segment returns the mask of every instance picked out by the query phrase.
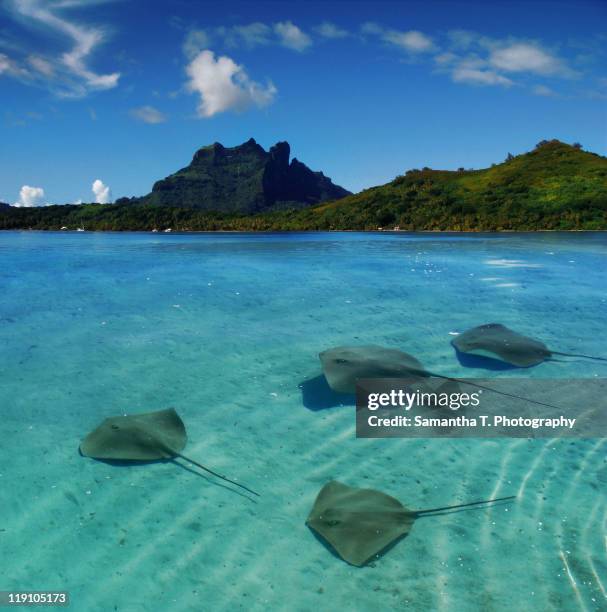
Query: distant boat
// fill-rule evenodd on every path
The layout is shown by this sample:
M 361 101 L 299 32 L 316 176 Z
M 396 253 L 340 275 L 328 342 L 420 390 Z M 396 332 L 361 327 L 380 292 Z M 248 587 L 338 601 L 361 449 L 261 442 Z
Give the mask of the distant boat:
M 75 230 L 78 232 L 82 232 L 87 231 L 83 228 L 85 227 L 80 227 Z
M 154 228 L 153 230 L 152 228 L 152 233 L 157 233 L 158 231 L 158 229 Z
M 67 230 L 69 229 L 65 226 L 62 226 L 60 229 L 63 231 Z
M 166 233 L 168 233 L 172 231 L 172 229 L 170 228 L 168 228 L 163 231 Z

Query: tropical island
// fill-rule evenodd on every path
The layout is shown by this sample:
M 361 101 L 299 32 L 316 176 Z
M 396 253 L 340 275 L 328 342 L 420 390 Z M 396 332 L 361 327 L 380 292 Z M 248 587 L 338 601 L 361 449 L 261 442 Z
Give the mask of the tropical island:
M 216 143 L 198 150 L 188 166 L 155 183 L 150 193 L 142 197 L 120 198 L 113 204 L 56 205 L 33 208 L 18 208 L 0 203 L 0 229 L 67 230 L 130 231 L 277 231 L 333 230 L 474 231 L 607 230 L 607 158 L 557 140 L 541 141 L 532 151 L 518 155 L 508 154 L 506 160 L 484 169 L 435 170 L 427 168 L 409 170 L 389 183 L 354 194 L 335 184 L 321 172 L 315 172 L 295 158 L 290 161 L 290 146 L 285 142 L 278 143 L 266 151 L 252 139 L 239 146 L 228 148 Z

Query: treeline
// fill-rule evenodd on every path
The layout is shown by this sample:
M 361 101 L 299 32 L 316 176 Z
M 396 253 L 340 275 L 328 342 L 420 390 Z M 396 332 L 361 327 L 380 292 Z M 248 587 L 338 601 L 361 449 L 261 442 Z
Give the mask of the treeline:
M 175 231 L 294 231 L 317 230 L 390 230 L 396 227 L 401 230 L 452 231 L 467 231 L 598 230 L 607 228 L 606 207 L 590 207 L 559 212 L 530 209 L 513 202 L 496 207 L 475 211 L 464 211 L 462 205 L 435 204 L 402 212 L 385 205 L 379 211 L 370 206 L 357 210 L 355 215 L 336 209 L 296 211 L 286 211 L 250 216 L 216 213 L 203 213 L 196 210 L 162 207 L 137 207 L 125 205 L 87 205 L 13 209 L 9 212 L 0 211 L 0 229 L 73 230 L 80 228 L 90 231 L 146 231 L 171 229 Z

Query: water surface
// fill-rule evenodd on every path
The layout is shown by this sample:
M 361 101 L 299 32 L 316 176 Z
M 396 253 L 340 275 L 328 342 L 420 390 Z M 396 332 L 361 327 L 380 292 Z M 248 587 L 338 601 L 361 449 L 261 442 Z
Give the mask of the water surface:
M 558 351 L 607 355 L 605 274 L 607 238 L 603 233 L 479 234 L 128 234 L 0 232 L 0 439 L 0 589 L 64 589 L 70 591 L 75 610 L 251 610 L 604 610 L 607 606 L 606 522 L 607 444 L 604 440 L 356 440 L 353 405 L 342 405 L 323 387 L 317 354 L 334 345 L 375 343 L 415 354 L 428 369 L 452 376 L 520 376 L 520 371 L 468 369 L 457 360 L 449 343 L 454 334 L 481 323 L 498 322 L 539 338 Z M 333 477 L 354 486 L 377 487 L 416 508 L 519 493 L 517 504 L 417 521 L 410 536 L 365 569 L 352 568 L 329 553 L 303 524 L 320 486 Z M 78 456 L 80 438 L 104 418 L 117 413 L 155 410 L 174 406 L 188 425 L 188 454 L 263 493 L 255 504 L 171 463 L 119 468 Z M 546 378 L 606 376 L 607 365 L 576 359 L 541 364 L 524 375 Z

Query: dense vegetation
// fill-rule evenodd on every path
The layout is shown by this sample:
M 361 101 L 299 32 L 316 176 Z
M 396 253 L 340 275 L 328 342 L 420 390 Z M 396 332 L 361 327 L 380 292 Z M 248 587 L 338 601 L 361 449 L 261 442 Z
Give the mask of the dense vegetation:
M 409 171 L 388 184 L 331 202 L 299 210 L 284 210 L 254 215 L 231 214 L 162 206 L 125 204 L 103 205 L 72 205 L 37 208 L 0 208 L 0 228 L 59 229 L 63 226 L 73 229 L 83 226 L 88 230 L 143 230 L 172 228 L 176 230 L 367 230 L 399 228 L 403 230 L 467 230 L 471 231 L 561 229 L 607 229 L 607 158 L 558 141 L 543 141 L 531 152 L 517 156 L 509 156 L 505 162 L 482 170 L 443 171 L 427 169 Z
M 351 193 L 335 184 L 320 172 L 314 172 L 296 159 L 290 161 L 290 145 L 286 142 L 279 142 L 267 152 L 252 138 L 241 145 L 227 148 L 218 143 L 199 149 L 188 166 L 155 183 L 151 193 L 141 198 L 124 199 L 118 203 L 197 209 L 249 215 L 274 210 L 283 210 L 289 208 L 299 208 L 343 197 Z

